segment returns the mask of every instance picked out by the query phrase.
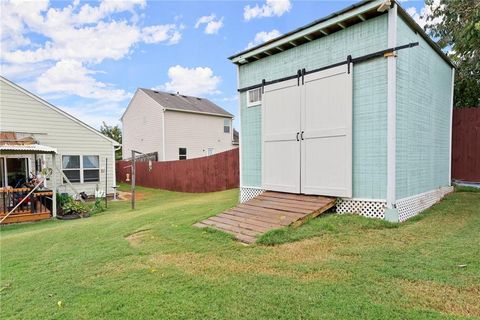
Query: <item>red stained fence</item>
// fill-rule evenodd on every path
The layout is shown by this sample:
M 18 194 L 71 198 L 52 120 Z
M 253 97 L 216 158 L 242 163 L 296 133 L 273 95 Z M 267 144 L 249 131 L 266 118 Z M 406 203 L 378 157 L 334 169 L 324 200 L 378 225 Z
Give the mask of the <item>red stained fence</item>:
M 158 162 L 152 162 L 152 167 L 150 172 L 148 161 L 136 161 L 136 184 L 141 186 L 183 192 L 212 192 L 235 188 L 239 187 L 239 148 L 231 150 L 206 157 L 185 160 Z M 126 175 L 131 173 L 131 161 L 116 161 L 116 169 L 117 181 L 126 182 Z
M 468 108 L 454 109 L 453 116 L 452 141 L 452 179 L 473 182 L 480 182 L 480 107 L 475 108 Z

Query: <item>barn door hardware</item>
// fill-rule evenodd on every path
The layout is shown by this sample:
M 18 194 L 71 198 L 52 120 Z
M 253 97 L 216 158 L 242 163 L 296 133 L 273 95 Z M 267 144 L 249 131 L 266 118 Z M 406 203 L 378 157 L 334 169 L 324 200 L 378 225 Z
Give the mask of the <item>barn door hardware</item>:
M 302 85 L 304 85 L 304 78 L 306 73 L 306 69 L 304 67 L 301 71 L 302 79 Z
M 261 90 L 262 94 L 264 94 L 264 89 L 266 82 L 266 80 L 264 79 L 262 79 L 262 83 Z
M 349 55 L 347 57 L 347 71 L 349 75 L 350 73 L 350 65 L 352 61 L 352 57 L 353 56 Z
M 305 75 L 321 71 L 343 65 L 347 64 L 348 74 L 351 70 L 351 65 L 375 58 L 382 57 L 386 54 L 397 51 L 414 47 L 420 45 L 417 41 L 400 46 L 394 47 L 379 51 L 355 58 L 354 58 L 349 55 L 346 60 L 319 68 L 303 72 L 304 69 L 297 71 L 297 74 L 290 76 L 273 80 L 268 81 L 262 80 L 261 84 L 254 85 L 238 89 L 237 92 L 244 92 L 262 87 L 272 84 L 297 78 L 297 85 L 300 85 L 300 77 L 302 77 L 302 82 Z

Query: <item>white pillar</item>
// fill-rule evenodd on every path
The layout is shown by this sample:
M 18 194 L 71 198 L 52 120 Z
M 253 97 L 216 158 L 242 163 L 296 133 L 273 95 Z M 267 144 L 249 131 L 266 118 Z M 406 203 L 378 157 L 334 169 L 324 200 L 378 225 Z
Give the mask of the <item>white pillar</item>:
M 387 57 L 387 137 L 387 209 L 394 209 L 396 198 L 396 53 Z M 397 43 L 397 6 L 395 3 L 392 8 L 388 11 L 388 48 L 396 47 Z
M 57 216 L 57 198 L 56 200 L 57 190 L 56 171 L 55 172 L 56 164 L 56 156 L 53 152 L 52 157 L 52 169 L 51 182 L 53 195 L 52 196 L 52 216 L 55 217 Z

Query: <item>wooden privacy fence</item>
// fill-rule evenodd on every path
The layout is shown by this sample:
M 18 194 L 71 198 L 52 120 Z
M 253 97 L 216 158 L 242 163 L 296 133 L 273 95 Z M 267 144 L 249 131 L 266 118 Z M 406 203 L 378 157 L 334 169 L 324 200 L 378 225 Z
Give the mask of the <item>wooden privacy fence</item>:
M 475 108 L 468 108 L 454 109 L 453 114 L 452 141 L 452 179 L 473 182 L 480 182 L 480 107 Z
M 136 185 L 147 187 L 183 192 L 211 192 L 225 190 L 239 187 L 239 149 L 237 148 L 228 151 L 205 157 L 185 160 L 158 162 L 151 162 L 152 166 L 149 171 L 149 161 L 140 162 L 136 162 Z M 126 173 L 130 174 L 131 179 L 131 161 L 116 161 L 116 173 L 117 181 L 126 182 Z

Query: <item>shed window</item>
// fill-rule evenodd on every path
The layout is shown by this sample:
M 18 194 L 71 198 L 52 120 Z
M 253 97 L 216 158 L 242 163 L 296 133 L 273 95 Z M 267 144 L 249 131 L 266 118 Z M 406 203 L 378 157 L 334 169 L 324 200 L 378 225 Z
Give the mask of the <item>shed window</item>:
M 76 155 L 64 155 L 62 158 L 62 164 L 63 172 L 70 182 L 74 183 L 78 183 L 81 182 L 81 178 L 80 174 L 81 170 L 80 161 L 80 156 Z
M 262 97 L 262 95 L 261 88 L 257 88 L 255 89 L 249 90 L 247 93 L 247 107 L 251 107 L 261 105 Z
M 83 181 L 86 182 L 95 182 L 99 181 L 99 156 L 91 155 L 86 155 L 88 156 L 83 156 Z
M 179 148 L 179 160 L 186 160 L 187 158 L 187 148 Z
M 224 119 L 224 133 L 229 133 L 230 131 L 230 119 Z

